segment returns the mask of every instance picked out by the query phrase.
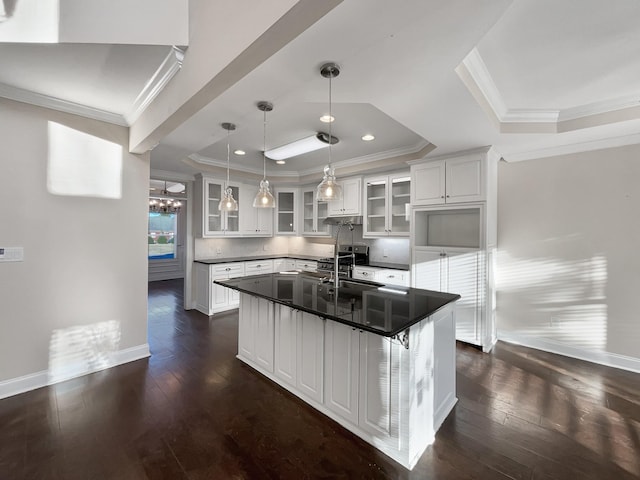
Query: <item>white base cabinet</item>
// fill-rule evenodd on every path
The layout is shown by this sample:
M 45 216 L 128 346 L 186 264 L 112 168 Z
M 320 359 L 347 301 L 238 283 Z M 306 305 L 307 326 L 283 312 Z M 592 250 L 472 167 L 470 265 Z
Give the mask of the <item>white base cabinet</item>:
M 194 266 L 196 291 L 195 298 L 195 308 L 206 315 L 212 315 L 216 313 L 232 309 L 237 308 L 239 304 L 239 294 L 238 292 L 214 283 L 215 280 L 221 280 L 245 276 L 244 263 L 240 262 L 232 262 L 234 263 L 216 264 L 207 265 L 209 264 L 195 263 Z
M 311 405 L 409 469 L 413 468 L 428 445 L 432 443 L 436 432 L 457 401 L 455 382 L 455 305 L 451 304 L 411 327 L 406 334 L 407 348 L 398 340 L 363 331 L 245 294 L 241 294 L 239 329 L 238 358 Z

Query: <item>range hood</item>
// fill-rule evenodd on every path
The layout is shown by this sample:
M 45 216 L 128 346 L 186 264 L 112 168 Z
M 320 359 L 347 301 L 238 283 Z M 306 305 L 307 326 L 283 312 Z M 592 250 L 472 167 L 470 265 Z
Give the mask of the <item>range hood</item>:
M 323 223 L 330 225 L 349 225 L 347 224 L 356 225 L 363 225 L 363 216 L 331 216 L 324 219 Z

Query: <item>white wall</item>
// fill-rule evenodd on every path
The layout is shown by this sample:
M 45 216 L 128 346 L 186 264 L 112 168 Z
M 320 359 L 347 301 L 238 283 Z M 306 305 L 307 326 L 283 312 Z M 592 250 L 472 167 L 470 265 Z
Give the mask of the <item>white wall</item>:
M 149 170 L 148 155 L 138 156 L 127 153 L 127 132 L 124 128 L 6 100 L 0 100 L 1 189 L 0 194 L 0 246 L 24 246 L 24 261 L 0 264 L 0 397 L 38 386 L 63 374 L 74 374 L 147 355 L 147 205 Z M 118 198 L 101 198 L 90 193 L 78 196 L 49 194 L 48 154 L 49 150 L 48 125 L 49 120 L 125 147 L 120 157 L 113 160 L 122 167 L 119 184 L 114 185 Z M 94 171 L 95 155 L 86 153 L 86 172 Z M 61 175 L 71 182 L 78 169 L 74 168 Z M 83 187 L 98 188 L 88 182 Z M 50 370 L 51 365 L 56 365 L 56 373 Z
M 640 371 L 640 322 L 638 318 L 638 296 L 640 282 L 640 145 L 618 148 L 518 163 L 500 163 L 498 179 L 498 206 L 497 314 L 499 337 L 532 346 Z

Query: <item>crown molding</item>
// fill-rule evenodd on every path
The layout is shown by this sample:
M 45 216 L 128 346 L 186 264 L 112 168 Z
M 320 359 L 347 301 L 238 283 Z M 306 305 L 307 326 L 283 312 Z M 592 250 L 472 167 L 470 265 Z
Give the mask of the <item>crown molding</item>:
M 616 113 L 640 106 L 640 96 L 628 96 L 586 104 L 564 109 L 512 109 L 508 108 L 477 48 L 473 48 L 455 70 L 460 78 L 480 105 L 491 118 L 497 120 L 499 128 L 502 133 L 554 133 L 581 129 L 592 125 L 612 123 L 619 121 L 617 117 L 613 116 L 606 120 L 599 120 L 594 117 L 607 113 Z M 585 122 L 565 123 L 573 120 L 585 120 Z M 564 122 L 564 128 L 559 128 L 559 122 Z M 636 112 L 630 111 L 626 113 L 632 115 Z
M 538 159 L 583 152 L 613 148 L 636 144 L 640 144 L 640 133 L 636 134 L 632 134 L 569 144 L 552 146 L 503 154 L 502 157 L 506 162 L 517 162 Z
M 394 149 L 344 160 L 332 164 L 334 168 L 346 168 L 358 165 L 364 166 L 368 163 L 415 153 L 418 152 L 431 143 L 423 139 L 411 146 Z M 304 176 L 316 173 L 318 172 L 318 166 L 312 168 L 300 171 L 300 176 Z
M 45 95 L 0 83 L 0 97 L 45 108 L 72 114 L 117 125 L 127 127 L 128 125 L 126 121 L 122 115 L 117 114 L 79 104 L 54 97 Z
M 180 70 L 182 66 L 186 49 L 175 46 L 172 46 L 170 51 L 162 63 L 144 87 L 135 100 L 129 113 L 124 116 L 129 125 L 133 124 L 150 104 L 166 86 L 169 82 Z
M 176 181 L 184 181 L 186 182 L 195 180 L 195 176 L 190 174 L 176 172 L 159 169 L 150 169 L 150 178 L 159 180 Z

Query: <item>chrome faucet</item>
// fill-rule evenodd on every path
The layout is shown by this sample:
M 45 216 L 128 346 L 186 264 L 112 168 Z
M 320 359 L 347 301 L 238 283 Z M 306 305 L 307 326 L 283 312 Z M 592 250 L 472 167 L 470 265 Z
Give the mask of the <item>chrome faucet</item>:
M 340 222 L 337 229 L 335 238 L 334 251 L 334 272 L 333 279 L 334 289 L 337 289 L 339 286 L 339 260 L 342 258 L 346 258 L 350 257 L 352 260 L 352 267 L 355 263 L 355 255 L 352 248 L 351 253 L 346 255 L 340 255 L 338 250 L 339 236 L 341 229 L 344 225 L 347 225 L 352 233 L 352 245 L 353 243 L 353 233 L 354 227 L 353 223 L 349 222 Z

